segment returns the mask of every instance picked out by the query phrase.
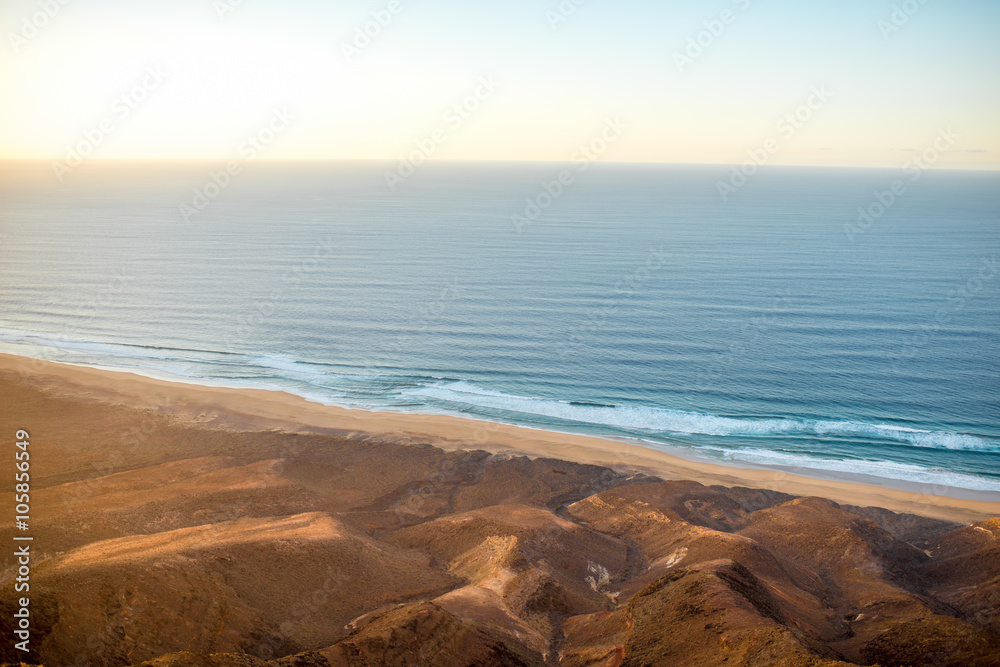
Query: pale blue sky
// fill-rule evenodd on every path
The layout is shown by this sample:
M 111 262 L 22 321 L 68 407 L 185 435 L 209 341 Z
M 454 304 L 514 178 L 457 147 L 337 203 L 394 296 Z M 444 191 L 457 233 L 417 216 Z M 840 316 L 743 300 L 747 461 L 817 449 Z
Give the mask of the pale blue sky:
M 774 164 L 896 166 L 931 145 L 940 129 L 950 127 L 961 137 L 934 166 L 1000 169 L 1000 3 L 988 0 L 909 0 L 918 10 L 886 40 L 877 24 L 890 20 L 896 0 L 844 0 L 835 3 L 776 0 L 701 2 L 618 0 L 586 0 L 553 29 L 545 13 L 558 10 L 558 0 L 475 3 L 452 0 L 398 0 L 401 10 L 371 43 L 348 62 L 341 50 L 355 30 L 390 3 L 244 0 L 221 20 L 214 9 L 222 0 L 70 0 L 32 36 L 21 40 L 25 18 L 38 13 L 40 0 L 4 0 L 0 17 L 5 37 L 0 74 L 0 157 L 60 158 L 109 119 L 93 157 L 229 158 L 248 134 L 265 127 L 275 107 L 290 109 L 296 120 L 260 154 L 269 158 L 396 159 L 441 126 L 447 130 L 432 157 L 444 159 L 564 160 L 597 134 L 608 118 L 622 118 L 629 127 L 601 159 L 620 161 L 736 163 L 773 137 L 780 147 L 769 159 Z M 674 56 L 726 9 L 735 19 L 681 72 Z M 778 131 L 777 121 L 806 102 L 817 85 L 832 93 L 789 138 Z M 475 92 L 481 76 L 501 84 L 458 124 L 445 121 L 446 110 Z M 151 65 L 167 73 L 124 118 L 115 100 L 138 85 Z

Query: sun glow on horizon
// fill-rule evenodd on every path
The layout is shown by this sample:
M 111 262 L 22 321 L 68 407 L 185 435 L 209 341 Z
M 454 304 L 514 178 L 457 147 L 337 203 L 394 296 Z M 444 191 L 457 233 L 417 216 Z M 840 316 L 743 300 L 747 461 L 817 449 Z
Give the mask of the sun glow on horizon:
M 112 0 L 64 4 L 40 26 L 38 2 L 15 0 L 0 10 L 8 41 L 0 87 L 4 100 L 0 158 L 62 159 L 83 141 L 101 159 L 223 159 L 232 157 L 247 136 L 260 130 L 277 109 L 294 117 L 293 123 L 260 154 L 269 159 L 395 159 L 425 145 L 429 160 L 566 160 L 610 119 L 618 119 L 628 127 L 604 158 L 609 161 L 735 164 L 766 148 L 768 164 L 894 167 L 931 145 L 940 130 L 950 128 L 960 137 L 935 167 L 1000 169 L 1000 43 L 993 37 L 1000 24 L 1000 6 L 975 0 L 925 5 L 889 33 L 879 21 L 891 20 L 892 6 L 853 0 L 833 6 L 803 7 L 788 1 L 731 0 L 715 7 L 668 6 L 637 0 L 615 3 L 585 2 L 569 15 L 558 14 L 559 3 L 517 0 L 502 7 L 474 7 L 446 0 L 395 0 L 336 9 L 314 1 L 294 8 L 269 0 L 182 0 L 165 7 Z M 819 102 L 813 92 L 820 87 L 830 93 Z

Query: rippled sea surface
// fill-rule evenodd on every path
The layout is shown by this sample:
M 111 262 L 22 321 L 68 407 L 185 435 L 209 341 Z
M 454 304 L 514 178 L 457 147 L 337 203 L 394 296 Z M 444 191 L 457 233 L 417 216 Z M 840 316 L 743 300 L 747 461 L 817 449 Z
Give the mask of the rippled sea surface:
M 59 184 L 46 164 L 2 163 L 0 175 L 0 351 L 197 382 L 282 389 L 323 403 L 412 412 L 444 413 L 570 432 L 625 438 L 686 455 L 755 466 L 997 499 L 1000 495 L 1000 180 L 997 173 L 927 172 L 915 182 L 898 170 L 764 169 L 724 203 L 715 186 L 730 170 L 711 166 L 592 165 L 551 201 L 543 188 L 565 164 L 441 164 L 424 166 L 393 192 L 385 185 L 383 164 L 254 163 L 211 199 L 196 199 L 219 164 L 84 164 Z M 908 188 L 881 215 L 858 223 L 858 207 L 880 212 L 875 194 L 899 178 Z M 542 203 L 534 220 L 524 217 L 528 198 Z

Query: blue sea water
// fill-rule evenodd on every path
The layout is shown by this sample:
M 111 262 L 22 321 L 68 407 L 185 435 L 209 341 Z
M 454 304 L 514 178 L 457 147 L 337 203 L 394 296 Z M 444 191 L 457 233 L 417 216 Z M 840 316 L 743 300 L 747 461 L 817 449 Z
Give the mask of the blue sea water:
M 731 170 L 714 166 L 592 165 L 552 200 L 544 188 L 566 165 L 500 163 L 430 164 L 390 192 L 383 175 L 387 166 L 373 163 L 253 163 L 224 188 L 209 186 L 209 163 L 85 164 L 58 183 L 47 163 L 0 163 L 0 352 L 141 372 L 184 381 L 281 389 L 329 404 L 411 412 L 443 413 L 562 431 L 629 439 L 696 458 L 1000 500 L 1000 192 L 1000 173 L 931 171 L 914 181 L 898 170 L 764 168 L 724 202 L 715 185 Z M 907 190 L 885 209 L 875 196 L 902 178 Z M 859 222 L 859 207 L 875 215 Z

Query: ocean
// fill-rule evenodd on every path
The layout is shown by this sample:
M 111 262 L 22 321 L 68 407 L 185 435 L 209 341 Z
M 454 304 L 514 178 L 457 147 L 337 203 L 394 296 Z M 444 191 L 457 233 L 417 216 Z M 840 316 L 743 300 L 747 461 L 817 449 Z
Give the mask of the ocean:
M 396 164 L 256 161 L 227 179 L 221 163 L 85 163 L 58 181 L 48 163 L 0 163 L 0 352 L 135 372 L 192 383 L 279 389 L 325 404 L 406 412 L 442 414 L 628 440 L 692 458 L 966 497 L 1000 499 L 1000 173 L 764 167 L 723 200 L 717 184 L 733 174 L 729 166 L 604 164 L 442 163 L 423 164 L 391 188 L 384 174 Z

